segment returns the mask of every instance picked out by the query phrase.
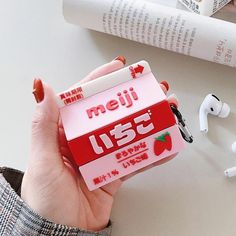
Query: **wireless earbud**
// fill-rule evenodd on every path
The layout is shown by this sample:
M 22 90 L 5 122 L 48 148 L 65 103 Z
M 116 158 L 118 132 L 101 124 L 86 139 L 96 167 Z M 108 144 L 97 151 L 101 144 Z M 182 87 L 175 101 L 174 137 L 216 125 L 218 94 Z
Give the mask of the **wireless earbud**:
M 228 104 L 222 102 L 218 97 L 213 94 L 208 94 L 205 98 L 203 102 L 200 107 L 199 115 L 200 125 L 200 131 L 207 133 L 208 131 L 208 117 L 207 119 L 208 114 L 211 114 L 222 118 L 226 118 L 228 116 L 230 112 L 230 108 Z
M 225 176 L 231 178 L 229 177 L 233 177 L 236 176 L 236 167 L 231 167 L 233 168 L 230 168 L 224 171 Z
M 231 147 L 234 154 L 235 152 L 236 154 L 236 142 L 234 142 Z
M 228 169 L 224 171 L 225 176 L 228 177 L 232 177 L 236 176 L 236 167 L 231 167 L 233 168 L 228 168 Z M 236 142 L 234 142 L 231 147 L 234 154 L 235 152 L 236 154 Z

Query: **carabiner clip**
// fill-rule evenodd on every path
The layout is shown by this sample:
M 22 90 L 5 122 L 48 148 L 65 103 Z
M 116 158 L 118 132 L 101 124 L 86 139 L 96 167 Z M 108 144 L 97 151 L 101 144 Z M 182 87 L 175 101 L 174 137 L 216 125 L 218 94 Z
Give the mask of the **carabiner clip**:
M 181 134 L 183 138 L 186 142 L 191 143 L 193 142 L 193 137 L 188 128 L 186 124 L 185 123 L 186 120 L 182 117 L 182 115 L 178 109 L 174 105 L 170 105 L 172 111 L 176 117 L 177 118 L 178 124 Z

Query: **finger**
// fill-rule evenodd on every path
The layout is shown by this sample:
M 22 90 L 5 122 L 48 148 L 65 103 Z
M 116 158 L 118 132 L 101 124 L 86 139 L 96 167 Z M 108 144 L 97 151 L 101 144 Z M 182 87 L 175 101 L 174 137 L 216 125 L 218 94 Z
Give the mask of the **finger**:
M 102 190 L 109 194 L 109 195 L 114 196 L 117 192 L 121 186 L 122 184 L 122 180 L 120 179 L 118 179 L 100 188 Z
M 126 62 L 125 58 L 123 56 L 119 56 L 112 61 L 97 68 L 86 76 L 86 77 L 71 87 L 75 87 L 78 86 L 80 84 L 93 80 L 100 77 L 118 70 L 124 67 L 124 66 Z
M 58 127 L 59 133 L 59 143 L 60 149 L 62 156 L 68 158 L 70 160 L 72 159 L 72 155 L 67 141 L 63 125 L 62 124 L 61 118 L 59 117 Z
M 63 128 L 59 128 L 59 139 L 60 149 L 62 156 L 69 158 L 73 157 L 72 156 L 71 151 L 70 151 L 68 143 L 66 138 L 65 133 Z
M 78 170 L 78 168 L 72 160 L 71 162 L 68 158 L 64 157 L 62 158 L 63 160 L 63 162 L 66 167 L 69 168 L 69 169 L 73 175 L 74 176 L 78 176 L 76 177 L 80 176 L 80 174 Z
M 162 81 L 161 80 L 160 85 L 164 93 L 165 93 L 166 95 L 169 90 L 169 85 L 167 81 Z
M 173 105 L 177 107 L 178 109 L 179 103 L 177 96 L 175 94 L 171 94 L 167 99 L 170 105 Z M 167 81 L 162 81 L 161 80 L 160 85 L 164 93 L 167 94 L 167 91 L 168 93 L 170 87 Z
M 48 161 L 50 163 L 62 165 L 62 160 L 60 157 L 60 152 L 58 142 L 58 126 L 59 110 L 55 100 L 55 95 L 53 91 L 49 86 L 44 83 L 39 79 L 34 80 L 34 93 L 37 103 L 35 112 L 32 123 L 32 132 L 31 157 L 31 161 L 41 160 Z
M 122 181 L 125 181 L 136 175 L 140 173 L 142 173 L 152 168 L 163 164 L 171 160 L 175 157 L 177 156 L 177 154 L 173 154 L 175 155 L 172 155 L 168 157 L 154 163 L 141 169 L 121 178 Z

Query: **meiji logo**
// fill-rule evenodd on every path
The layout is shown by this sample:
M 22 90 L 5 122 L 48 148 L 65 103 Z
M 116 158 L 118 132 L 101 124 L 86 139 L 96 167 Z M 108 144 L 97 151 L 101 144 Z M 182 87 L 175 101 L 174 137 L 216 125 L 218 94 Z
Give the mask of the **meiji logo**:
M 90 119 L 93 118 L 93 115 L 98 116 L 99 116 L 100 113 L 106 113 L 107 110 L 112 111 L 117 109 L 121 106 L 125 106 L 127 108 L 131 107 L 133 105 L 133 101 L 134 101 L 138 100 L 138 96 L 133 87 L 129 88 L 129 90 L 124 90 L 122 94 L 121 92 L 117 93 L 117 99 L 113 99 L 109 101 L 104 105 L 101 104 L 99 105 L 86 110 L 87 114 Z

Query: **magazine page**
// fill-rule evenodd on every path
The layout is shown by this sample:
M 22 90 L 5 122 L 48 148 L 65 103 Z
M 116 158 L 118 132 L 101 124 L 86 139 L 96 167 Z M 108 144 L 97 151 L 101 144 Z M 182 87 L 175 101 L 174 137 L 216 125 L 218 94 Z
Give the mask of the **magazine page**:
M 220 20 L 210 17 L 195 14 L 182 10 L 143 0 L 64 0 L 64 13 L 65 17 L 69 22 L 80 25 L 84 27 L 142 43 L 169 50 L 179 53 L 211 61 L 234 67 L 236 67 L 236 24 L 229 22 Z

